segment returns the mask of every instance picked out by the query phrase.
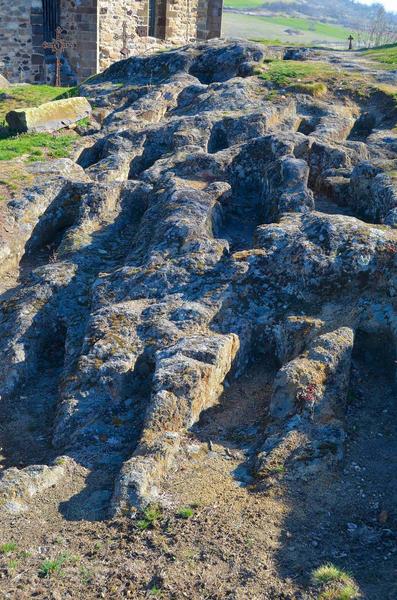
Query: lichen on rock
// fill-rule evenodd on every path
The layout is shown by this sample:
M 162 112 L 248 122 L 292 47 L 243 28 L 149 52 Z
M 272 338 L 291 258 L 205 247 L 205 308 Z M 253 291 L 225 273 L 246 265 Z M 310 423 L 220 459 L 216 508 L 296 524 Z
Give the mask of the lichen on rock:
M 218 403 L 228 382 L 244 373 L 248 365 L 271 355 L 278 364 L 266 426 L 256 443 L 255 478 L 266 478 L 281 460 L 305 477 L 319 469 L 333 468 L 343 458 L 346 410 L 353 344 L 357 331 L 387 330 L 395 341 L 395 317 L 397 240 L 391 213 L 397 208 L 394 178 L 379 162 L 379 139 L 349 140 L 359 108 L 343 101 L 331 103 L 303 94 L 268 99 L 269 83 L 255 76 L 252 66 L 264 59 L 264 48 L 247 42 L 217 40 L 155 55 L 130 58 L 83 84 L 80 92 L 106 112 L 102 125 L 75 165 L 58 164 L 50 178 L 44 171 L 35 188 L 8 204 L 0 230 L 3 241 L 0 270 L 5 273 L 20 263 L 22 279 L 3 294 L 0 306 L 0 376 L 1 414 L 5 422 L 16 401 L 20 412 L 19 427 L 31 448 L 29 459 L 24 445 L 16 443 L 13 428 L 6 429 L 3 442 L 9 468 L 35 460 L 51 466 L 57 456 L 70 456 L 69 472 L 79 464 L 91 472 L 101 495 L 101 517 L 163 500 L 162 482 L 186 445 L 186 435 L 206 411 Z M 49 475 L 58 470 L 21 471 L 21 481 L 32 476 L 54 481 Z M 29 419 L 40 423 L 42 438 L 39 444 L 29 428 Z

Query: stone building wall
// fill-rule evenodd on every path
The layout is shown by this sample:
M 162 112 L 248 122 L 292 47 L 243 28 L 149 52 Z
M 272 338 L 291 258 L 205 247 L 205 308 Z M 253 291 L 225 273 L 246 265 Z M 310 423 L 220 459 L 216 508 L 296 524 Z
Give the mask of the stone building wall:
M 188 41 L 197 37 L 198 11 L 200 0 L 174 0 L 168 4 L 167 17 L 166 38 L 178 42 L 186 43 Z
M 43 11 L 42 0 L 0 0 L 0 69 L 6 72 L 10 81 L 37 82 L 47 81 L 48 70 L 45 66 L 43 44 L 44 40 L 43 23 Z M 60 0 L 60 24 L 67 32 L 66 39 L 74 45 L 67 50 L 67 58 L 73 69 L 78 74 L 80 80 L 98 71 L 97 0 Z
M 136 42 L 142 33 L 147 35 L 147 27 L 148 11 L 147 0 L 98 0 L 98 6 L 99 49 L 99 71 L 107 68 L 110 64 L 123 58 L 122 52 L 123 46 L 123 23 L 126 22 L 128 39 L 127 46 L 132 54 Z
M 166 39 L 184 43 L 196 39 L 207 39 L 221 36 L 221 29 L 223 5 L 223 0 L 173 0 L 168 3 L 167 14 Z
M 0 57 L 1 69 L 4 70 L 3 63 L 11 81 L 18 81 L 21 68 L 21 79 L 33 80 L 39 71 L 39 67 L 35 68 L 32 64 L 33 47 L 32 34 L 32 9 L 36 9 L 41 4 L 40 0 L 0 0 Z
M 157 0 L 155 19 L 149 27 L 149 0 L 58 0 L 60 4 L 60 25 L 67 31 L 66 40 L 73 44 L 66 52 L 67 61 L 80 81 L 93 74 L 106 68 L 114 62 L 123 58 L 123 22 L 127 24 L 128 48 L 129 54 L 139 53 L 159 45 L 159 39 L 169 43 L 182 44 L 197 38 L 202 39 L 220 36 L 222 8 L 222 0 Z M 50 72 L 51 82 L 54 76 L 48 66 L 50 53 L 45 61 L 42 45 L 44 38 L 42 0 L 0 0 L 0 72 L 6 70 L 10 81 L 40 82 L 48 80 Z
M 65 39 L 73 45 L 66 50 L 67 58 L 74 72 L 78 74 L 78 80 L 85 79 L 98 71 L 98 29 L 97 6 L 97 0 L 60 0 L 60 5 L 61 25 L 67 32 Z
M 123 58 L 121 51 L 123 47 L 122 35 L 124 22 L 127 22 L 128 48 L 131 54 L 141 52 L 156 45 L 154 40 L 149 36 L 154 33 L 149 29 L 149 0 L 98 0 L 99 9 L 98 13 L 99 25 L 99 70 L 104 69 L 114 62 Z M 175 43 L 185 43 L 198 38 L 203 39 L 220 36 L 223 4 L 223 0 L 157 0 L 154 34 L 157 39 Z
M 206 39 L 210 39 L 220 37 L 222 32 L 222 26 L 223 4 L 224 4 L 223 0 L 208 0 L 207 14 L 206 21 Z

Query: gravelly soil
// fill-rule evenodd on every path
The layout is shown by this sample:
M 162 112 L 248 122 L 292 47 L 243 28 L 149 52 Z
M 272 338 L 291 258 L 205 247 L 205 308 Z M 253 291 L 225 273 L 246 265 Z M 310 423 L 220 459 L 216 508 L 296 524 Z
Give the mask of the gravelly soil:
M 16 550 L 0 557 L 0 587 L 3 598 L 107 598 L 272 599 L 316 598 L 317 594 L 310 582 L 310 573 L 319 565 L 330 561 L 350 571 L 358 582 L 365 598 L 379 600 L 396 598 L 397 547 L 396 542 L 397 516 L 395 511 L 397 492 L 394 479 L 397 457 L 397 441 L 394 424 L 397 417 L 394 388 L 388 375 L 388 364 L 378 344 L 363 340 L 355 355 L 349 414 L 349 441 L 346 458 L 340 471 L 316 481 L 298 482 L 284 473 L 276 474 L 267 488 L 260 488 L 249 474 L 250 449 L 255 446 L 255 436 L 264 424 L 272 369 L 255 365 L 246 376 L 233 384 L 224 394 L 221 405 L 204 416 L 185 441 L 186 456 L 169 476 L 166 486 L 169 504 L 153 527 L 140 531 L 136 518 L 101 522 L 67 520 L 58 509 L 69 498 L 77 495 L 84 486 L 84 470 L 60 491 L 55 489 L 36 499 L 33 512 L 2 523 L 1 543 L 16 542 Z M 47 578 L 38 577 L 44 559 L 62 561 L 61 570 Z M 180 508 L 191 506 L 193 515 L 186 520 L 178 516 Z

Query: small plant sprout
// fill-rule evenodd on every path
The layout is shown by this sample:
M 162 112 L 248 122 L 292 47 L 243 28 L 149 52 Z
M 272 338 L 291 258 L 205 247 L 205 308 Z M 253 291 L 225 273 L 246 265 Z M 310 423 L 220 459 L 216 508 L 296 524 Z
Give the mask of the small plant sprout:
M 313 583 L 320 588 L 320 593 L 317 600 L 354 600 L 360 598 L 361 596 L 358 586 L 350 575 L 336 566 L 330 563 L 328 563 L 316 569 L 312 574 Z
M 179 518 L 187 520 L 194 516 L 194 512 L 193 508 L 189 507 L 183 507 L 178 511 L 177 515 Z
M 271 470 L 272 473 L 277 474 L 282 474 L 286 472 L 286 469 L 285 465 L 281 464 L 277 465 L 275 465 Z
M 137 521 L 137 527 L 143 531 L 147 529 L 152 528 L 157 525 L 159 520 L 161 519 L 162 513 L 161 508 L 157 505 L 150 505 L 146 507 L 143 513 L 143 518 Z
M 43 578 L 47 578 L 60 573 L 63 565 L 64 565 L 67 559 L 66 555 L 62 555 L 52 560 L 47 559 L 43 561 L 39 569 L 39 577 Z
M 328 563 L 314 570 L 312 577 L 315 584 L 326 584 L 338 581 L 346 582 L 351 580 L 350 576 L 345 572 L 340 569 L 336 566 L 330 563 Z
M 7 567 L 9 571 L 15 571 L 18 565 L 18 560 L 14 559 L 13 559 L 8 562 Z
M 92 571 L 83 565 L 83 566 L 80 567 L 80 578 L 83 584 L 88 585 L 93 579 L 93 575 Z
M 10 554 L 16 551 L 17 549 L 17 544 L 13 542 L 10 542 L 0 545 L 0 554 Z

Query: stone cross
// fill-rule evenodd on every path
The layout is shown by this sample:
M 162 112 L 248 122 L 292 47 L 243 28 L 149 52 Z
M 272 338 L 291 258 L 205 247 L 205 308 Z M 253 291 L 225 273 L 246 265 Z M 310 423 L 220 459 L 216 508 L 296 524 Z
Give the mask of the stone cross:
M 352 50 L 353 48 L 353 44 L 354 38 L 351 34 L 348 39 L 349 41 L 349 50 Z
M 52 39 L 52 42 L 46 42 L 46 41 L 42 44 L 42 48 L 51 50 L 56 57 L 56 71 L 55 86 L 60 88 L 61 84 L 61 59 L 64 52 L 66 48 L 73 47 L 74 44 L 65 40 L 62 36 L 63 33 L 68 33 L 59 26 L 56 29 L 55 38 Z
M 129 41 L 134 39 L 133 35 L 128 33 L 128 26 L 127 21 L 123 21 L 123 31 L 122 35 L 120 35 L 116 33 L 114 37 L 117 40 L 122 40 L 123 44 L 123 46 L 121 50 L 120 51 L 121 57 L 125 58 L 129 57 L 130 53 L 130 48 L 129 50 L 128 43 Z

